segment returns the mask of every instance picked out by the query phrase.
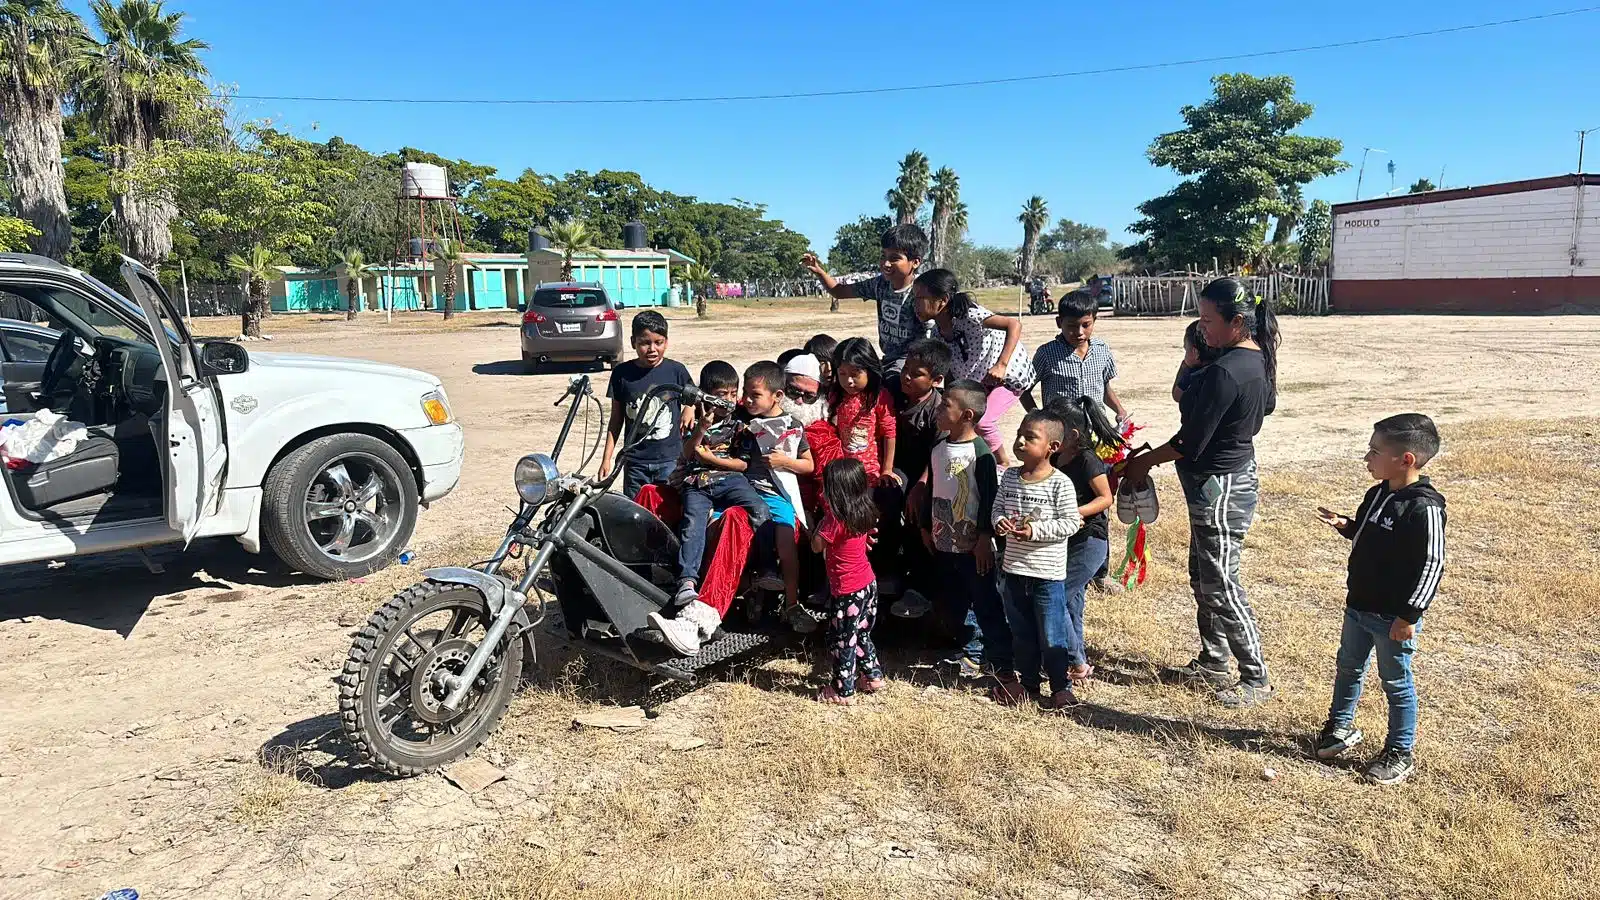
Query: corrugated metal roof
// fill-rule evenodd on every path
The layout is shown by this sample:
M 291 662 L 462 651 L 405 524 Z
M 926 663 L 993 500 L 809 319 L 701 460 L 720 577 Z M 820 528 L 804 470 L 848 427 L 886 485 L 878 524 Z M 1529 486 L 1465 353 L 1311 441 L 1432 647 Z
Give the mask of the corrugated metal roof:
M 1545 190 L 1579 184 L 1600 186 L 1600 174 L 1567 174 L 1542 178 L 1496 183 L 1460 188 L 1452 188 L 1418 193 L 1333 204 L 1332 209 L 1334 214 L 1393 208 L 1472 198 Z

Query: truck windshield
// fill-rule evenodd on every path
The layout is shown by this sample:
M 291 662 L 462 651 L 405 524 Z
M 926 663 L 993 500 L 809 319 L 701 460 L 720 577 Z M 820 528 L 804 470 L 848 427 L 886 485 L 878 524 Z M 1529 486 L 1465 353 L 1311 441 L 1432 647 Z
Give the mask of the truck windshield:
M 532 305 L 545 308 L 575 308 L 604 306 L 607 302 L 605 294 L 601 291 L 576 289 L 568 290 L 542 289 L 535 292 Z

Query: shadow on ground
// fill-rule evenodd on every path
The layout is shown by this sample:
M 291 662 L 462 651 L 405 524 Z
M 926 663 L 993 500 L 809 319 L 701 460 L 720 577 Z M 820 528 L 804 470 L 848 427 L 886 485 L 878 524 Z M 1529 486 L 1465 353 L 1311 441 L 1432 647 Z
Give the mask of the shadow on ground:
M 604 371 L 604 364 L 592 362 L 566 363 L 545 363 L 532 366 L 518 359 L 475 364 L 472 369 L 475 374 L 492 376 L 511 375 L 568 374 L 588 373 Z
M 227 591 L 235 587 L 272 589 L 317 583 L 314 578 L 282 571 L 273 558 L 249 554 L 232 540 L 198 541 L 186 551 L 176 544 L 147 550 L 146 557 L 165 571 L 152 573 L 138 552 L 102 554 L 57 562 L 24 564 L 7 568 L 4 577 L 4 596 L 0 598 L 0 622 L 40 617 L 114 631 L 126 638 L 144 615 L 160 613 L 148 609 L 155 598 L 200 589 Z M 228 602 L 225 594 L 218 594 L 219 602 Z
M 293 723 L 263 744 L 257 752 L 258 762 L 265 768 L 275 771 L 291 770 L 297 778 L 330 790 L 341 790 L 357 783 L 395 780 L 389 776 L 358 761 L 352 747 L 342 734 L 339 714 L 326 713 Z

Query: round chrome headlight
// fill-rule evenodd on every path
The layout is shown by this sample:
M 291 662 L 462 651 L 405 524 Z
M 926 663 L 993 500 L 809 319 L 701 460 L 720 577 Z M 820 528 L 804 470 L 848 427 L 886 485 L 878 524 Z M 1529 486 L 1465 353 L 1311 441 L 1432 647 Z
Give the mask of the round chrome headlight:
M 553 459 L 543 454 L 529 454 L 518 460 L 514 472 L 514 482 L 519 496 L 526 502 L 532 505 L 538 505 L 546 499 L 549 489 L 549 485 L 560 476 Z

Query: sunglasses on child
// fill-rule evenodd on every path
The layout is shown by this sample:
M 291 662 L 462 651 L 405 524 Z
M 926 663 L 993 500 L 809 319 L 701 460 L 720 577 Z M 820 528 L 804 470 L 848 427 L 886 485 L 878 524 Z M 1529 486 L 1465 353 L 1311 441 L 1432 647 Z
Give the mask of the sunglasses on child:
M 789 386 L 785 388 L 784 394 L 793 401 L 809 404 L 815 402 L 819 395 L 818 392 L 808 392 L 794 386 Z

